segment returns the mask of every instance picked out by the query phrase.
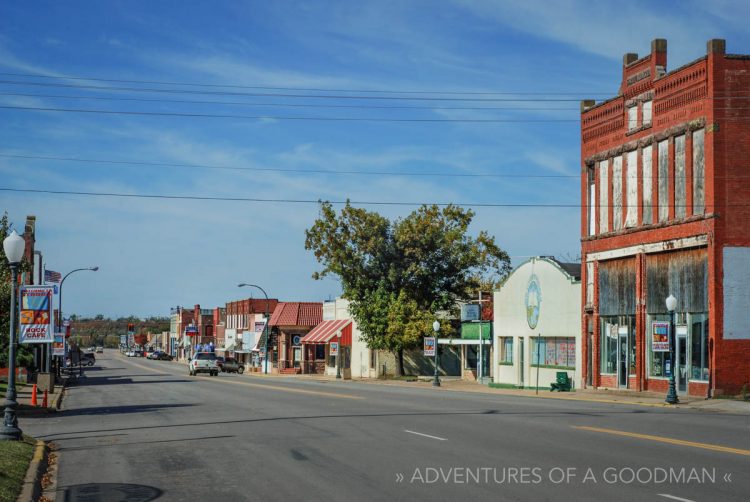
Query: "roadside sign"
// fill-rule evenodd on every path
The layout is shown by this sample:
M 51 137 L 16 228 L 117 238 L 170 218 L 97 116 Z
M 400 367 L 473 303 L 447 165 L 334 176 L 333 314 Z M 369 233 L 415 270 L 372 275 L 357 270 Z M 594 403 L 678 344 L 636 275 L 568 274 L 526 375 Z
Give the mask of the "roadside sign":
M 337 342 L 330 342 L 330 348 L 329 355 L 332 356 L 338 356 L 339 348 L 339 343 Z
M 424 337 L 424 356 L 435 356 L 436 341 L 436 337 Z
M 54 341 L 52 345 L 53 350 L 52 351 L 52 356 L 59 356 L 61 357 L 65 355 L 65 337 L 63 332 L 56 332 L 54 335 Z
M 54 340 L 54 334 L 52 314 L 52 306 L 53 290 L 52 286 L 22 286 L 20 289 L 20 326 L 19 341 L 26 344 L 33 343 L 52 343 Z
M 669 352 L 669 334 L 670 326 L 669 322 L 657 322 L 652 322 L 652 352 Z

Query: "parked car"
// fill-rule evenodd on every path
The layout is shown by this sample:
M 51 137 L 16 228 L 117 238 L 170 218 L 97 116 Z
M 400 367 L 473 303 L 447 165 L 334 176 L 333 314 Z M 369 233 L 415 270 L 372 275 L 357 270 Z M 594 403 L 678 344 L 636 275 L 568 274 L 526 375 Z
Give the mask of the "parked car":
M 244 371 L 244 366 L 245 365 L 233 358 L 227 358 L 224 362 L 221 368 L 221 372 L 231 373 L 235 373 L 242 374 Z
M 98 346 L 97 348 L 96 346 L 96 353 L 102 353 L 104 352 L 104 348 L 102 346 Z
M 208 373 L 212 376 L 218 376 L 219 370 L 217 363 L 217 357 L 215 353 L 211 352 L 197 352 L 189 361 L 189 375 L 194 376 L 198 373 Z
M 216 356 L 217 364 L 220 370 L 222 369 L 225 359 L 223 356 Z
M 153 359 L 161 360 L 172 361 L 173 357 L 169 354 L 165 352 L 158 352 L 155 354 L 157 354 L 155 358 Z

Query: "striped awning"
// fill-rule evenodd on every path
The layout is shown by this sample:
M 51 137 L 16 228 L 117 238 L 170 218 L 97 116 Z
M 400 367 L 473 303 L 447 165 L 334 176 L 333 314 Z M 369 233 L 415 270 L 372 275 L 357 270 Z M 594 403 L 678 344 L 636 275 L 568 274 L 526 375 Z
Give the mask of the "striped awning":
M 307 343 L 324 344 L 328 342 L 352 322 L 351 319 L 344 319 L 342 320 L 331 320 L 323 321 L 320 323 L 301 339 L 301 343 Z

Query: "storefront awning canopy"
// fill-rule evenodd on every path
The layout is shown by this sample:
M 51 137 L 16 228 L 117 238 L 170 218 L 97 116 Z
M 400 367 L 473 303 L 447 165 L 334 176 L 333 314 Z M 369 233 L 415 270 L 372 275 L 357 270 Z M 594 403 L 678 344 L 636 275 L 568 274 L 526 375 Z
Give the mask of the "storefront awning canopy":
M 234 351 L 235 346 L 233 343 L 232 345 L 225 347 L 217 348 L 216 351 L 218 351 L 229 352 Z
M 323 344 L 327 343 L 347 326 L 352 323 L 351 319 L 343 319 L 341 320 L 329 320 L 321 322 L 301 339 L 301 343 L 306 344 L 312 343 L 315 344 Z

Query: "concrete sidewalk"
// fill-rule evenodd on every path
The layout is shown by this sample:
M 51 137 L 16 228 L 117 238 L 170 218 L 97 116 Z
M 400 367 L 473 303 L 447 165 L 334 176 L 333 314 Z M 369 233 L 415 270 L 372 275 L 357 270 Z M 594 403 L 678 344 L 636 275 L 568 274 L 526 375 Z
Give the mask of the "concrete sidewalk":
M 324 375 L 283 375 L 255 373 L 244 373 L 245 377 L 273 377 L 312 381 L 354 383 L 374 385 L 385 385 L 415 388 L 432 389 L 436 391 L 447 391 L 470 392 L 533 398 L 596 402 L 680 409 L 692 409 L 733 413 L 750 414 L 750 401 L 746 402 L 729 399 L 708 399 L 692 396 L 680 396 L 680 404 L 672 405 L 665 403 L 665 395 L 648 392 L 616 391 L 581 389 L 571 392 L 551 392 L 545 389 L 538 390 L 493 388 L 478 383 L 457 378 L 441 378 L 441 387 L 433 387 L 431 378 L 417 377 L 413 381 L 399 380 L 355 378 L 346 380 Z
M 680 396 L 680 404 L 672 405 L 665 403 L 665 395 L 647 392 L 581 389 L 571 392 L 553 392 L 543 389 L 538 390 L 492 388 L 488 386 L 454 377 L 441 377 L 441 387 L 433 387 L 431 377 L 414 377 L 414 381 L 400 380 L 358 378 L 348 379 L 337 379 L 333 376 L 317 374 L 308 374 L 286 375 L 270 373 L 245 372 L 241 377 L 250 378 L 278 378 L 292 380 L 328 382 L 357 383 L 372 385 L 384 385 L 431 389 L 438 391 L 472 392 L 532 398 L 609 403 L 663 408 L 686 409 L 744 414 L 750 414 L 750 401 L 745 402 L 731 399 L 708 399 L 692 396 Z M 186 362 L 174 360 L 173 363 L 187 366 Z

